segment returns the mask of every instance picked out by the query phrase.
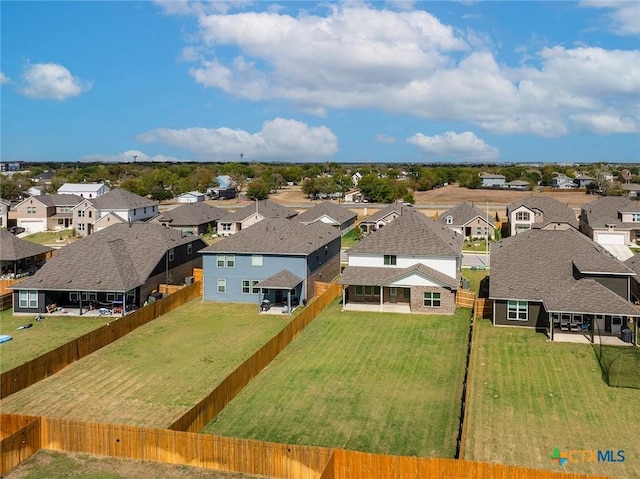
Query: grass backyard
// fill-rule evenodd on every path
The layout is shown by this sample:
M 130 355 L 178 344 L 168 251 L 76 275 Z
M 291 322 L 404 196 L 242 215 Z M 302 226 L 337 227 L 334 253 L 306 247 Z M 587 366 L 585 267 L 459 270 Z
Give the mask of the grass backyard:
M 474 356 L 471 367 L 471 376 L 467 440 L 465 446 L 464 459 L 513 464 L 521 466 L 568 472 L 629 478 L 640 478 L 640 407 L 640 390 L 608 387 L 602 379 L 601 372 L 592 347 L 586 344 L 548 343 L 545 336 L 526 329 L 493 327 L 488 321 L 478 321 L 474 334 Z M 562 468 L 550 458 L 555 448 L 562 451 L 577 450 L 602 450 L 625 451 L 626 460 L 621 463 L 566 463 Z
M 23 239 L 35 243 L 45 245 L 52 245 L 56 244 L 60 245 L 64 245 L 76 239 L 73 229 L 68 229 L 55 232 L 50 231 L 35 233 L 24 237 Z
M 100 327 L 114 318 L 106 316 L 97 317 L 46 316 L 40 323 L 34 320 L 35 316 L 14 316 L 11 309 L 0 312 L 0 334 L 13 336 L 11 341 L 0 344 L 0 372 L 4 372 L 39 356 L 73 339 Z M 17 328 L 26 324 L 32 324 L 31 328 L 18 330 Z
M 339 302 L 335 301 L 279 357 L 256 378 L 215 418 L 206 427 L 202 432 L 270 441 L 344 448 L 386 454 L 450 457 L 454 456 L 459 417 L 470 311 L 461 309 L 456 316 L 405 315 L 386 313 L 341 312 Z
M 133 424 L 143 426 L 166 427 L 201 399 L 245 359 L 284 327 L 289 318 L 285 316 L 259 315 L 254 304 L 247 305 L 210 303 L 195 300 L 137 329 L 125 337 L 69 366 L 62 371 L 1 401 L 0 406 L 4 413 L 43 415 L 87 421 Z

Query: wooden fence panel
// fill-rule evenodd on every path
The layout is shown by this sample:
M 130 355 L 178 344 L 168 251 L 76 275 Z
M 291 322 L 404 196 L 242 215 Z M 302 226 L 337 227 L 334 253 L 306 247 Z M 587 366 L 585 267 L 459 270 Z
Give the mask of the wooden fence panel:
M 0 397 L 6 397 L 19 391 L 63 369 L 70 364 L 94 352 L 124 336 L 139 327 L 200 296 L 200 285 L 194 284 L 183 288 L 171 295 L 132 312 L 124 317 L 114 316 L 113 321 L 99 328 L 74 339 L 69 342 L 17 367 L 5 372 L 0 375 Z
M 15 284 L 19 282 L 25 278 L 19 278 L 17 279 L 0 279 L 0 295 L 10 294 L 13 292 L 9 288 Z
M 475 293 L 470 291 L 458 290 L 456 294 L 456 307 L 469 308 L 473 308 L 475 299 Z
M 474 305 L 474 319 L 491 319 L 493 312 L 493 300 L 486 298 L 476 298 Z
M 8 293 L 1 296 L 0 297 L 0 311 L 2 311 L 13 308 L 12 307 L 12 303 L 13 297 L 12 293 Z
M 306 306 L 304 310 L 290 322 L 278 333 L 232 372 L 208 395 L 172 424 L 169 429 L 181 431 L 198 432 L 212 419 L 221 412 L 224 407 L 256 376 L 332 301 L 341 294 L 342 288 L 336 284 L 331 284 L 324 294 L 316 298 Z
M 23 422 L 22 426 L 11 434 L 3 435 L 0 441 L 0 476 L 2 476 L 38 451 L 41 447 L 41 419 L 38 417 L 32 417 L 27 420 L 25 416 L 15 416 L 16 419 L 10 419 L 6 420 L 3 414 L 2 423 L 3 427 L 10 422 L 15 422 L 14 425 Z

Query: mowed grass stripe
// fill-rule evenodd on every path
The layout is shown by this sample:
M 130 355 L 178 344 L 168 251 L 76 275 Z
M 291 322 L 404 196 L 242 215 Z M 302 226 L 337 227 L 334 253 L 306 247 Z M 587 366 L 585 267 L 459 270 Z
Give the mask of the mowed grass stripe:
M 452 457 L 455 452 L 470 314 L 470 310 L 460 310 L 456 316 L 437 316 L 376 313 L 342 312 L 338 301 L 331 305 L 279 356 L 232 401 L 202 432 L 270 441 L 344 448 L 387 454 Z
M 556 447 L 563 451 L 576 450 L 625 450 L 626 461 L 619 463 L 610 462 L 565 464 L 560 471 L 628 478 L 640 478 L 640 408 L 634 406 L 640 403 L 640 390 L 608 387 L 602 379 L 599 366 L 591 345 L 547 342 L 545 336 L 528 329 L 494 327 L 487 321 L 479 321 L 474 334 L 476 343 L 472 377 L 464 459 L 503 463 L 543 469 L 559 470 L 558 464 L 549 459 Z
M 137 329 L 125 337 L 67 367 L 63 371 L 1 401 L 0 405 L 4 413 L 45 415 L 87 421 L 133 424 L 144 426 L 166 427 L 206 395 L 233 370 L 286 325 L 290 318 L 286 316 L 262 315 L 257 314 L 255 305 L 221 304 L 205 303 L 195 300 Z

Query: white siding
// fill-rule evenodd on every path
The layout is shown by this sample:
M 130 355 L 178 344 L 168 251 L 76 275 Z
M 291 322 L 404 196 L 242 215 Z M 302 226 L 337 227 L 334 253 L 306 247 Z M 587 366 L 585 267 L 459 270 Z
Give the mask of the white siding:
M 349 266 L 380 267 L 407 268 L 416 264 L 420 263 L 453 278 L 457 277 L 457 270 L 456 266 L 457 262 L 455 257 L 434 257 L 402 256 L 397 256 L 396 265 L 384 265 L 384 255 L 372 255 L 357 254 L 349 253 Z

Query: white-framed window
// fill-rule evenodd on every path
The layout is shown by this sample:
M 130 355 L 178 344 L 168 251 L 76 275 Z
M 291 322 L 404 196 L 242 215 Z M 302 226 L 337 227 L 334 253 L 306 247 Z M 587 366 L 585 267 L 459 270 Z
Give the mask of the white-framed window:
M 115 293 L 113 292 L 110 292 L 106 293 L 106 298 L 107 302 L 111 302 L 115 300 Z
M 530 221 L 530 213 L 526 211 L 519 211 L 521 212 L 516 212 L 516 221 Z
M 250 294 L 251 292 L 251 281 L 249 280 L 242 280 L 242 293 L 245 294 Z
M 222 294 L 226 293 L 226 289 L 227 287 L 226 283 L 226 279 L 218 279 L 217 282 L 217 292 L 221 294 Z
M 397 263 L 397 256 L 395 255 L 384 255 L 384 264 L 387 265 L 396 265 Z
M 35 207 L 27 207 L 27 214 L 36 214 L 37 212 L 37 208 Z
M 59 208 L 59 212 L 62 213 L 72 213 L 73 207 L 74 206 L 60 206 Z
M 84 217 L 85 215 L 85 211 L 83 210 L 78 210 L 78 215 L 76 216 L 80 217 Z
M 374 286 L 373 289 L 373 295 L 379 297 L 381 292 L 381 290 L 380 286 Z
M 135 301 L 136 295 L 136 290 L 134 289 L 127 291 L 126 296 L 127 301 Z
M 231 231 L 231 224 L 229 223 L 221 223 L 222 229 L 222 231 Z
M 356 285 L 356 295 L 363 295 L 363 286 L 361 285 Z
M 226 257 L 226 267 L 229 268 L 235 268 L 235 254 L 227 254 Z
M 632 222 L 640 222 L 640 213 L 632 213 L 631 218 L 632 218 Z
M 423 292 L 423 306 L 428 307 L 441 307 L 441 293 L 437 292 Z
M 522 301 L 508 300 L 507 318 L 508 320 L 521 321 L 528 321 L 528 301 Z
M 531 228 L 527 225 L 516 225 L 516 233 L 522 233 L 527 231 Z
M 445 223 L 449 225 L 453 224 L 453 217 L 451 216 L 447 216 L 445 220 L 447 222 Z
M 70 292 L 69 295 L 69 301 L 72 303 L 77 303 L 79 299 L 79 296 L 77 292 Z
M 263 266 L 263 255 L 257 254 L 253 254 L 251 257 L 251 266 Z
M 191 243 L 190 242 L 187 246 L 187 253 L 188 255 L 192 254 L 193 247 Z
M 172 262 L 173 260 L 174 262 L 175 254 L 174 248 L 172 248 L 168 250 L 168 261 Z
M 224 268 L 225 266 L 225 255 L 223 254 L 217 254 L 216 261 L 217 267 L 220 268 Z
M 97 293 L 95 292 L 82 292 L 81 295 L 81 299 L 83 302 L 90 301 L 96 301 L 97 299 Z
M 372 294 L 372 287 L 370 286 L 365 286 L 364 290 L 364 294 L 367 296 L 371 296 Z
M 252 293 L 254 294 L 258 294 L 260 290 L 260 288 L 258 288 L 254 285 L 257 285 L 259 282 L 259 280 L 252 280 L 251 283 L 252 289 Z M 293 292 L 295 296 L 295 289 Z
M 78 230 L 79 231 L 85 231 L 85 224 L 83 223 L 79 223 L 77 224 Z
M 22 308 L 28 308 L 33 309 L 38 307 L 38 292 L 35 290 L 20 290 L 19 295 L 19 306 Z

